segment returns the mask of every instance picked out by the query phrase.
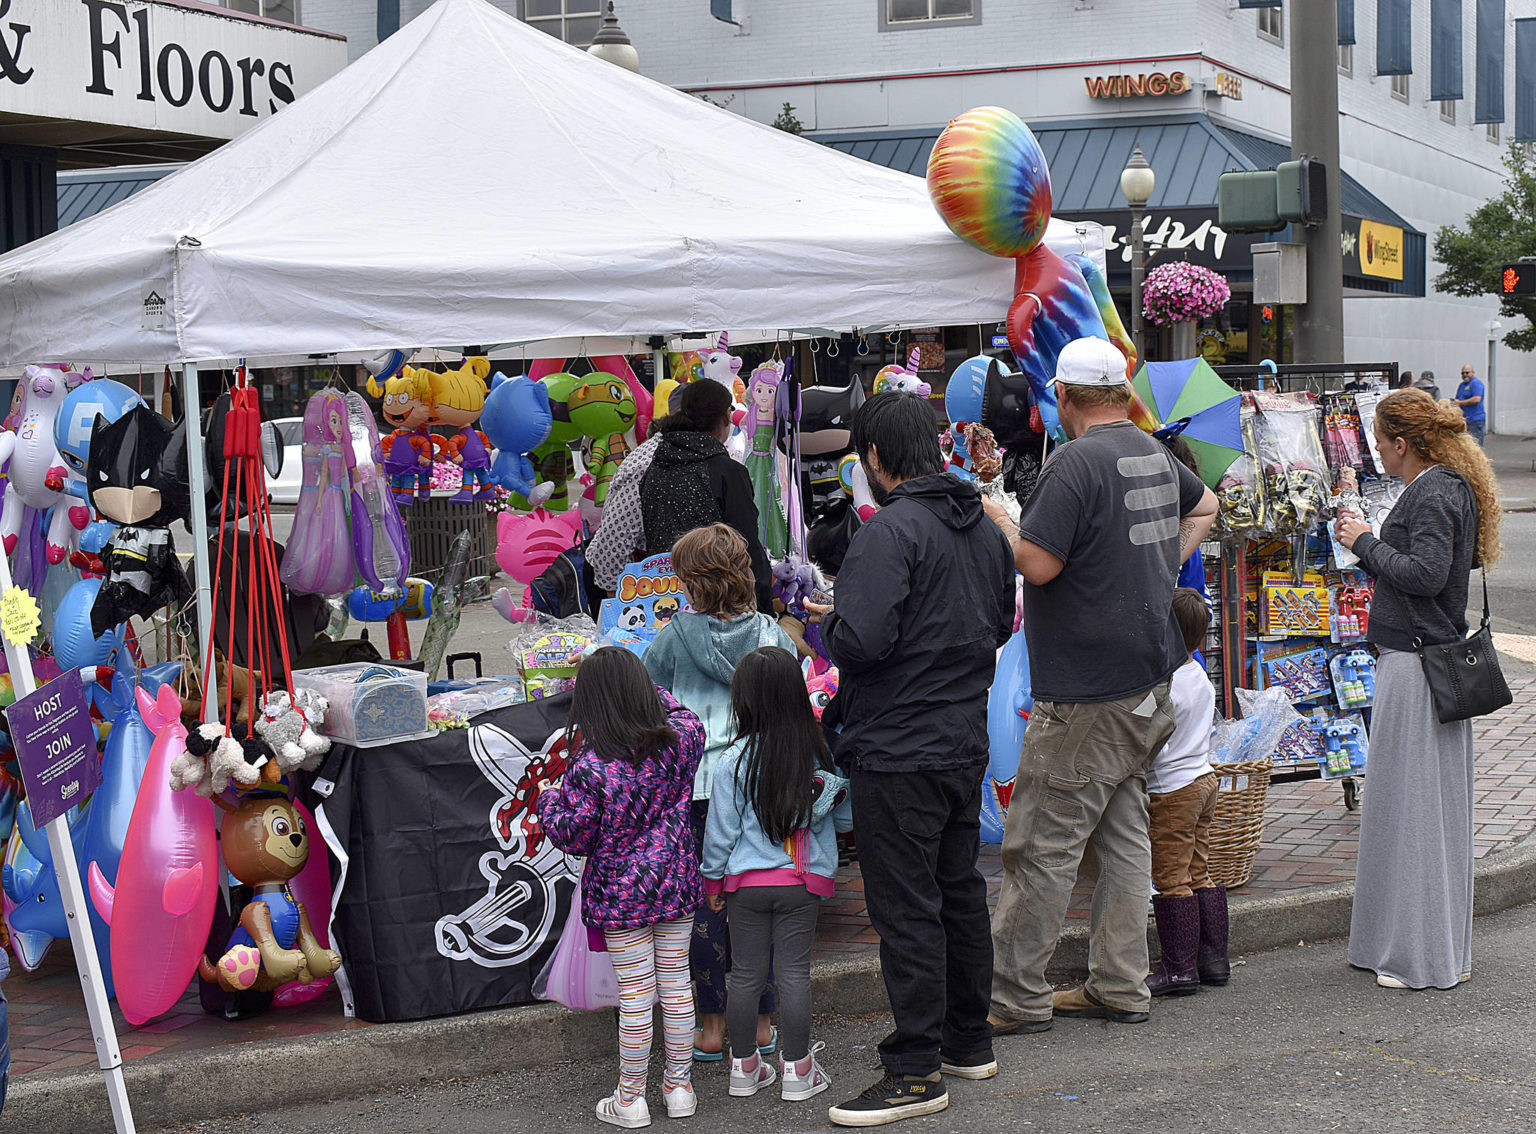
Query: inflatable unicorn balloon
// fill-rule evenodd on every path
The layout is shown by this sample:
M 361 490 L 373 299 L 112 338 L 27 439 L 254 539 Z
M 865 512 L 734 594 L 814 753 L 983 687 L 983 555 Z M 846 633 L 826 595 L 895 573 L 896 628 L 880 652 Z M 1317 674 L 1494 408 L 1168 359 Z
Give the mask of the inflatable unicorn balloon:
M 905 366 L 895 364 L 882 368 L 877 374 L 872 388 L 876 394 L 887 391 L 894 391 L 914 393 L 923 398 L 928 398 L 932 392 L 931 385 L 921 380 L 918 373 L 920 353 L 919 348 L 913 346 Z
M 68 392 L 90 379 L 91 374 L 27 366 L 20 384 L 25 393 L 15 430 L 0 433 L 0 463 L 10 459 L 9 478 L 0 515 L 0 533 L 7 556 L 14 551 L 20 535 L 24 508 L 55 509 L 46 533 L 45 552 L 49 564 L 59 564 L 78 544 L 78 533 L 90 520 L 90 509 L 83 504 L 73 502 L 64 494 L 69 472 L 55 442 L 55 424 Z
M 743 359 L 729 353 L 729 332 L 722 332 L 716 347 L 711 350 L 701 351 L 699 355 L 703 378 L 717 382 L 731 392 L 734 402 L 743 402 L 745 391 L 744 384 L 739 376 Z

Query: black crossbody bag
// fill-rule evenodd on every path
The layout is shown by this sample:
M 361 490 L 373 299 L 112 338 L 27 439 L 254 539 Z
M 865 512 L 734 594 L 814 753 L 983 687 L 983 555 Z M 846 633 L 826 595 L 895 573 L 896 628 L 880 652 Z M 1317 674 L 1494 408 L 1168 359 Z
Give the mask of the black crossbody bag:
M 1417 637 L 1414 641 L 1440 724 L 1448 724 L 1486 715 L 1510 704 L 1513 698 L 1499 665 L 1490 627 L 1490 610 L 1484 569 L 1482 582 L 1484 603 L 1480 628 L 1463 641 L 1426 646 Z

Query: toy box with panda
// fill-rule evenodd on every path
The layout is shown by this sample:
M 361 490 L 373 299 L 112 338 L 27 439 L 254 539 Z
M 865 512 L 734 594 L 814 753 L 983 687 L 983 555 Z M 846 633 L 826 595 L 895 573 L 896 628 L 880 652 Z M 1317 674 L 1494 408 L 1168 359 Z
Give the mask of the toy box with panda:
M 598 629 L 612 641 L 639 653 L 678 612 L 691 610 L 678 579 L 673 572 L 670 552 L 628 565 L 620 574 L 613 598 L 604 600 L 599 610 Z

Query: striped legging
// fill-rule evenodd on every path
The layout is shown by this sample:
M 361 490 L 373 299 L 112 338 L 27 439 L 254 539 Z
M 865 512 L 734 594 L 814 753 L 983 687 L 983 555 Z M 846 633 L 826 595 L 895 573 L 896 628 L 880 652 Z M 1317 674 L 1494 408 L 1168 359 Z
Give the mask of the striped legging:
M 627 1103 L 645 1094 L 653 1028 L 653 1007 L 659 997 L 662 1009 L 667 1060 L 666 1085 L 670 1088 L 691 1080 L 694 1021 L 694 1006 L 689 974 L 689 946 L 694 922 L 691 917 L 634 929 L 604 932 L 620 988 L 619 1042 L 620 1046 L 620 1101 Z

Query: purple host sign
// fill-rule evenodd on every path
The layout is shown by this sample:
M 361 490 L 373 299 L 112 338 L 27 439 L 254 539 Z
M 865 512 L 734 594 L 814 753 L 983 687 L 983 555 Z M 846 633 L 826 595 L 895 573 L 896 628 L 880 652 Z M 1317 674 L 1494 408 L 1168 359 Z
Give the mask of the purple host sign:
M 88 797 L 101 782 L 101 764 L 96 758 L 95 733 L 78 671 L 71 669 L 5 710 L 35 826 L 42 827 Z

